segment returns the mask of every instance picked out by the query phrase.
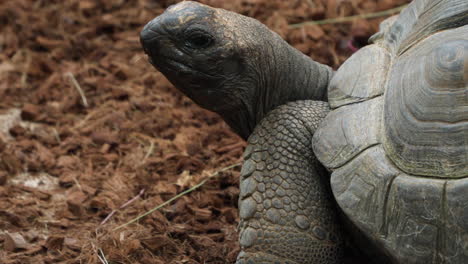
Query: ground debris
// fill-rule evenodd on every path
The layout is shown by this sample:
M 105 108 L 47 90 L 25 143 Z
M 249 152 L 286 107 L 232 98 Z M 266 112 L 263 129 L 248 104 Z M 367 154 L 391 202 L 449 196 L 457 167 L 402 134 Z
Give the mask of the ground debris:
M 234 263 L 239 249 L 236 229 L 239 220 L 237 210 L 239 168 L 224 172 L 210 180 L 201 188 L 152 213 L 134 224 L 115 230 L 119 226 L 197 184 L 216 171 L 240 161 L 245 144 L 217 115 L 201 109 L 171 86 L 169 82 L 147 62 L 139 43 L 139 32 L 143 25 L 176 1 L 128 0 L 77 0 L 59 1 L 7 0 L 0 3 L 0 151 L 0 263 L 102 263 L 104 259 L 111 263 Z M 378 28 L 381 18 L 344 24 L 306 26 L 291 30 L 289 24 L 383 10 L 403 4 L 406 0 L 309 1 L 257 0 L 203 0 L 202 2 L 255 17 L 265 23 L 297 48 L 320 62 L 337 67 L 354 51 L 347 45 L 351 40 L 356 48 Z

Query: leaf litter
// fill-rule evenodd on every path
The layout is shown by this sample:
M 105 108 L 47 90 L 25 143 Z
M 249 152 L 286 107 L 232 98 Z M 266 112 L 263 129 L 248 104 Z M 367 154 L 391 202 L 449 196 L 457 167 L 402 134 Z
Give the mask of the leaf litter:
M 39 263 L 234 263 L 239 250 L 236 229 L 239 220 L 237 210 L 239 168 L 221 172 L 195 191 L 185 195 L 134 223 L 115 230 L 120 226 L 198 184 L 220 169 L 240 162 L 245 143 L 230 130 L 217 115 L 201 109 L 179 92 L 147 63 L 139 43 L 139 32 L 145 23 L 178 1 L 125 0 L 5 0 L 0 3 L 0 135 L 0 264 Z M 326 25 L 305 25 L 296 29 L 288 26 L 306 21 L 328 19 L 381 11 L 403 5 L 407 0 L 303 0 L 293 1 L 271 0 L 205 0 L 201 2 L 257 18 L 278 33 L 294 46 L 318 61 L 336 68 L 355 51 L 349 45 L 357 49 L 378 27 L 383 18 L 359 19 L 349 23 Z

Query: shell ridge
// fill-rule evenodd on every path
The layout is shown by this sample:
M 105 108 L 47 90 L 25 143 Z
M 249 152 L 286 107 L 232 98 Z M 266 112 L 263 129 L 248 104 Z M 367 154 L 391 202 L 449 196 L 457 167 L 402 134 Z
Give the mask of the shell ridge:
M 436 250 L 434 253 L 434 262 L 437 262 L 439 256 L 446 256 L 446 248 L 447 246 L 445 242 L 446 241 L 447 227 L 446 229 L 447 217 L 447 180 L 443 183 L 443 187 L 441 197 L 441 204 L 440 208 L 441 208 L 439 225 L 440 225 L 438 230 L 437 237 L 436 246 Z
M 386 193 L 384 197 L 384 202 L 382 214 L 382 225 L 380 231 L 384 238 L 385 240 L 388 236 L 388 226 L 389 224 L 387 219 L 388 203 L 389 197 L 393 183 L 397 177 L 401 175 L 402 174 L 397 174 L 391 178 L 388 185 L 387 184 Z

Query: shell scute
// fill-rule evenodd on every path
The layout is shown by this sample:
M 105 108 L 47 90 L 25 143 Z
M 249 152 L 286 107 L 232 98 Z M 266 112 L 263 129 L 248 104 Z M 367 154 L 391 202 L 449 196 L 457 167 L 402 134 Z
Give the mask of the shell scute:
M 380 138 L 382 121 L 383 101 L 383 97 L 378 97 L 371 100 L 359 103 L 344 106 L 330 113 L 315 132 L 312 142 L 313 148 L 318 159 L 326 166 L 330 168 L 336 168 L 341 166 L 366 149 L 381 142 Z
M 382 146 L 375 146 L 365 151 L 349 163 L 334 171 L 331 176 L 331 185 L 335 198 L 344 212 L 348 215 L 355 225 L 375 239 L 386 225 L 386 208 L 388 191 L 394 178 L 401 173 L 399 172 L 386 157 Z
M 368 100 L 384 93 L 384 86 L 390 62 L 390 53 L 385 49 L 375 44 L 364 47 L 352 56 L 340 67 L 331 81 L 329 86 L 328 95 L 329 103 L 332 108 L 336 108 L 345 105 Z
M 396 55 L 400 55 L 417 43 L 427 37 L 437 32 L 444 30 L 462 26 L 468 24 L 468 1 L 464 0 L 416 0 L 401 12 L 397 20 L 385 35 L 385 43 Z
M 468 49 L 468 25 L 456 29 L 445 31 L 435 34 L 420 42 L 405 54 L 397 58 L 392 67 L 385 96 L 384 122 L 385 131 L 384 144 L 387 154 L 396 165 L 404 171 L 410 174 L 444 178 L 458 178 L 468 176 Z

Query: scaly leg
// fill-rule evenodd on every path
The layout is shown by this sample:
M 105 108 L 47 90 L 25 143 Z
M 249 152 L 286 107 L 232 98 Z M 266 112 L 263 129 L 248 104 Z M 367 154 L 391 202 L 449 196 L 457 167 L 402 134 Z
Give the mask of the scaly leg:
M 255 264 L 259 263 L 278 264 L 340 263 L 343 253 L 343 242 L 336 209 L 329 184 L 329 179 L 317 161 L 312 150 L 312 137 L 320 121 L 325 117 L 329 110 L 327 103 L 316 101 L 297 101 L 279 107 L 268 114 L 260 123 L 249 138 L 249 143 L 244 155 L 245 160 L 241 173 L 239 206 L 240 214 L 240 238 L 241 250 L 236 264 Z

